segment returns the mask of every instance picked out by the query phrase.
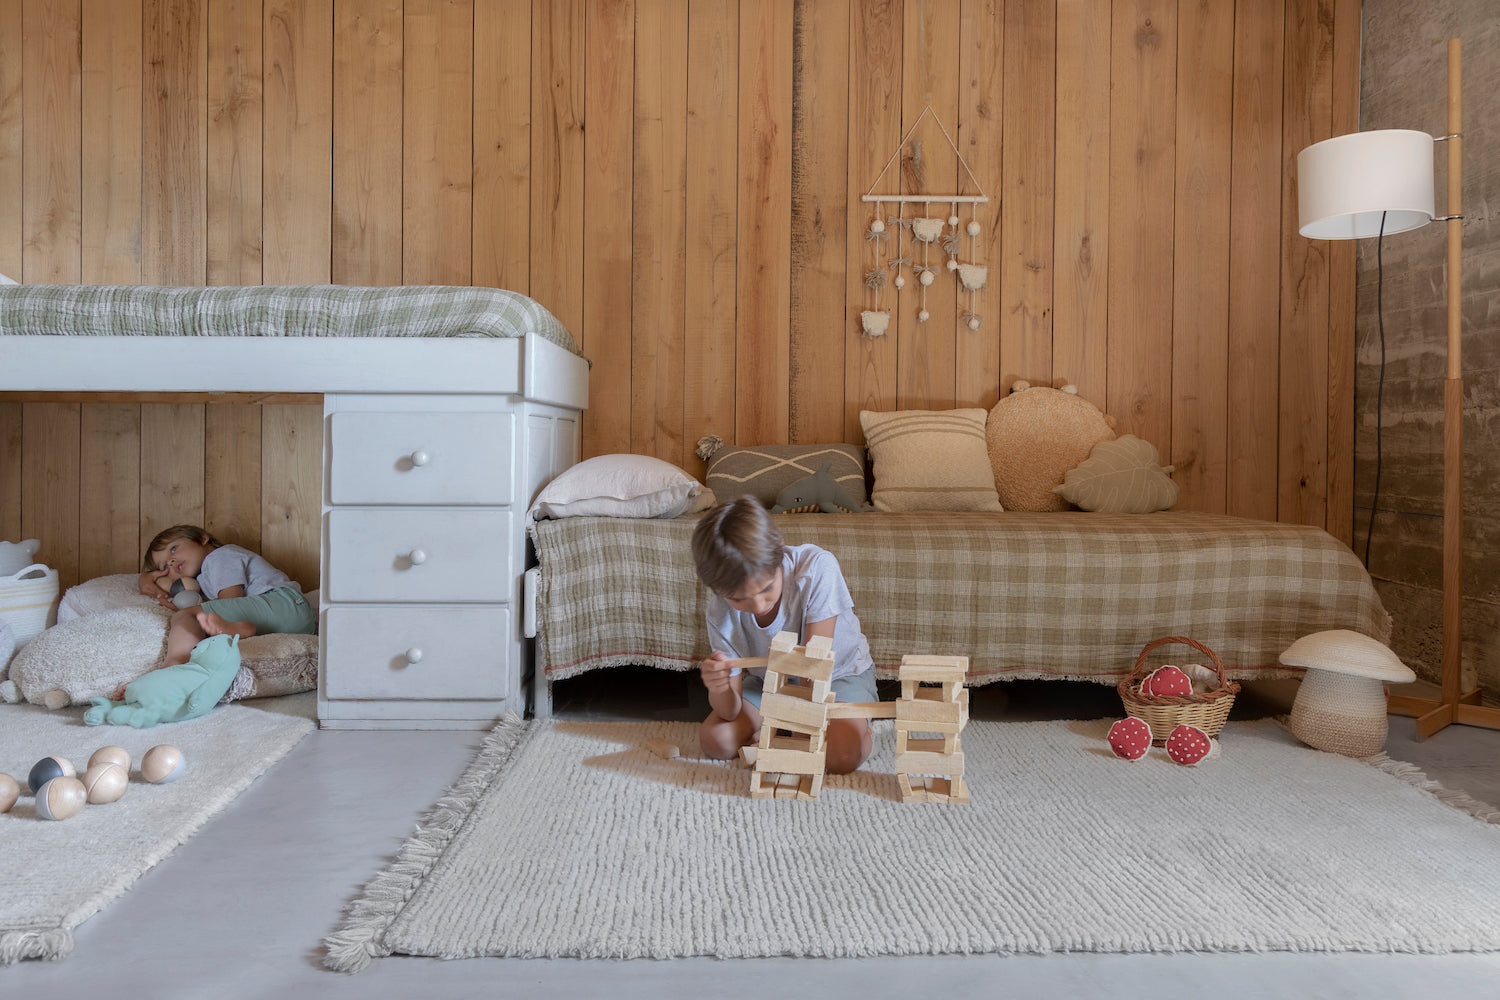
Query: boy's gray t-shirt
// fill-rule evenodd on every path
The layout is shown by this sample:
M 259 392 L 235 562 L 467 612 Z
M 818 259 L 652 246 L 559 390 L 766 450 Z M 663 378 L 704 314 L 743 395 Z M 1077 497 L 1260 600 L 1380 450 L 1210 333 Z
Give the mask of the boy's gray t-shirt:
M 221 590 L 239 585 L 245 585 L 245 596 L 255 596 L 282 587 L 300 588 L 298 584 L 259 555 L 240 546 L 231 544 L 219 546 L 208 553 L 201 565 L 197 581 L 205 600 L 216 599 Z
M 784 546 L 782 599 L 775 620 L 764 628 L 757 625 L 754 614 L 735 610 L 721 595 L 712 595 L 706 614 L 707 629 L 711 648 L 735 658 L 767 656 L 771 639 L 781 631 L 796 632 L 801 644 L 804 625 L 836 617 L 833 647 L 835 655 L 834 678 L 858 674 L 874 667 L 866 638 L 854 610 L 854 603 L 835 556 L 817 545 Z M 765 668 L 749 668 L 754 675 L 764 677 Z

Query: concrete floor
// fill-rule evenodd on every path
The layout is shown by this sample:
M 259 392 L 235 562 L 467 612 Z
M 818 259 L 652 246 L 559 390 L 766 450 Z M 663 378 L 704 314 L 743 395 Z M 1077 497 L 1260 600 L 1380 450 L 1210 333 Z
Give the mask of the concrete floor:
M 344 905 L 389 860 L 440 791 L 460 774 L 483 735 L 475 733 L 319 731 L 312 734 L 198 834 L 77 930 L 75 953 L 60 962 L 30 962 L 0 969 L 0 988 L 7 996 L 37 1000 L 84 997 L 183 998 L 497 997 L 529 995 L 638 997 L 866 995 L 1144 997 L 1152 998 L 1500 996 L 1500 955 L 1427 956 L 1266 954 L 1099 955 L 906 957 L 882 960 L 616 961 L 386 958 L 354 977 L 323 970 L 320 940 L 339 923 Z M 558 685 L 558 714 L 570 718 L 698 718 L 705 710 L 696 676 L 626 670 Z M 1388 753 L 1424 767 L 1431 777 L 1490 802 L 1500 802 L 1500 733 L 1455 726 L 1422 744 L 1413 743 L 1411 720 L 1393 718 Z M 973 691 L 973 716 L 1010 719 L 1117 716 L 1120 704 L 1110 688 L 1048 682 L 995 685 Z M 1267 685 L 1240 695 L 1235 718 L 1285 709 L 1291 686 Z M 276 700 L 280 710 L 311 712 L 310 695 Z

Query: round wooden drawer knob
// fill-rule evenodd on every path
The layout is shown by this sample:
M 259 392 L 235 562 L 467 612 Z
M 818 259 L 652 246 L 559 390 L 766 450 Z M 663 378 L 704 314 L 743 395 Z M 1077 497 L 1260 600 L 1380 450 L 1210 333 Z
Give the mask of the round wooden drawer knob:
M 420 662 L 423 657 L 423 651 L 417 647 L 411 647 L 404 653 L 407 664 L 416 664 Z
M 408 558 L 411 564 L 415 566 L 424 564 L 428 556 L 423 549 L 415 548 L 409 553 Z
M 430 455 L 423 450 L 417 450 L 410 454 L 410 461 L 414 467 L 421 467 L 427 465 L 430 460 Z

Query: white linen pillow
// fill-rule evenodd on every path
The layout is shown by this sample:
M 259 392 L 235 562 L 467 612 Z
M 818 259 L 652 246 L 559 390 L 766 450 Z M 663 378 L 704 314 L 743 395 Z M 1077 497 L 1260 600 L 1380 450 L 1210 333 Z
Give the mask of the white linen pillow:
M 97 577 L 68 588 L 62 596 L 57 613 L 57 625 L 79 617 L 124 607 L 159 607 L 158 603 L 138 590 L 138 573 L 120 573 Z M 315 590 L 304 595 L 315 612 L 319 609 L 319 591 Z
M 608 454 L 587 459 L 564 471 L 541 490 L 528 513 L 531 520 L 583 516 L 605 516 L 639 518 L 671 518 L 703 506 L 703 494 L 708 492 L 701 483 L 673 464 L 654 457 L 630 454 Z

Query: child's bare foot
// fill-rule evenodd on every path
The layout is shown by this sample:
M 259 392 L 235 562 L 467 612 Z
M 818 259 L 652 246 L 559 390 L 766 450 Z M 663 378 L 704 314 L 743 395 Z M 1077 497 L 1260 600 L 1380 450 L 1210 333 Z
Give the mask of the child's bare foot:
M 200 612 L 194 617 L 207 636 L 232 635 L 242 638 L 248 638 L 256 634 L 254 626 L 248 622 L 228 622 L 221 616 L 212 612 Z

